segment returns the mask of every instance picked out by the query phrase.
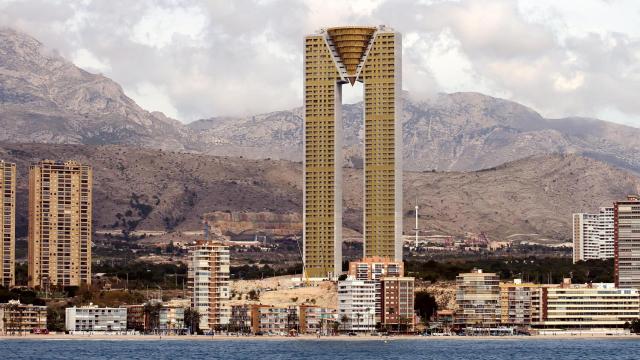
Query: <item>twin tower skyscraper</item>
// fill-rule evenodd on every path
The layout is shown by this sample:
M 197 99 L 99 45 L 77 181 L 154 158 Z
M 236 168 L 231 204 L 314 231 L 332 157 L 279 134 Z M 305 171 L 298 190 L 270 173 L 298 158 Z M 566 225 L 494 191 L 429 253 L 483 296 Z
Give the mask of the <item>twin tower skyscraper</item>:
M 342 136 L 342 85 L 362 82 L 364 90 L 364 149 L 363 216 L 364 257 L 378 257 L 398 261 L 402 261 L 402 149 L 401 100 L 401 34 L 385 26 L 371 27 L 354 26 L 323 29 L 305 37 L 304 56 L 304 198 L 303 202 L 304 242 L 304 274 L 306 278 L 324 278 L 336 276 L 342 272 Z

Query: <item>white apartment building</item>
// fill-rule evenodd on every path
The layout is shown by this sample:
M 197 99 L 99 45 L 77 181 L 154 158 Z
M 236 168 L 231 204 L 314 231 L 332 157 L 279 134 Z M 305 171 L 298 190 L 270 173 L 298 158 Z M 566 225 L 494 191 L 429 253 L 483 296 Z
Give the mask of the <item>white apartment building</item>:
M 230 307 L 228 303 L 230 294 L 229 281 L 230 267 L 229 248 L 221 243 L 207 240 L 198 240 L 190 248 L 188 267 L 188 283 L 192 306 L 201 314 L 199 328 L 206 332 L 217 330 L 224 326 L 229 324 L 230 314 Z
M 72 307 L 66 308 L 65 329 L 71 333 L 104 332 L 111 332 L 115 333 L 126 332 L 127 328 L 127 308 L 100 308 L 94 305 L 80 307 Z
M 485 273 L 480 269 L 474 269 L 472 272 L 459 274 L 456 280 L 456 301 L 457 309 L 454 323 L 463 326 L 494 326 L 499 322 L 501 314 L 500 309 L 500 297 L 499 276 L 494 273 Z
M 577 213 L 573 215 L 573 263 L 583 260 L 598 259 L 608 259 L 614 257 L 614 207 L 601 207 L 598 214 Z
M 338 319 L 341 323 L 341 329 L 348 331 L 371 331 L 375 330 L 376 320 L 376 307 L 377 285 L 380 282 L 373 280 L 357 280 L 349 276 L 346 280 L 338 282 Z
M 560 286 L 542 286 L 538 290 L 541 301 L 540 318 L 534 319 L 533 326 L 543 328 L 566 329 L 617 328 L 621 328 L 639 317 L 640 307 L 639 293 L 637 289 L 626 289 L 616 288 L 615 284 L 607 283 L 584 285 L 571 285 L 568 279 Z

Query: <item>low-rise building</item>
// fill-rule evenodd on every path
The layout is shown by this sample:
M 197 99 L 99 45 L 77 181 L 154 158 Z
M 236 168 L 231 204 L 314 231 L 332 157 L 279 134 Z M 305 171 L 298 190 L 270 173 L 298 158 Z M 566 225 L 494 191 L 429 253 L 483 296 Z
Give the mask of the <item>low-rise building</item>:
M 382 324 L 387 330 L 402 332 L 413 332 L 415 328 L 415 315 L 414 304 L 415 300 L 414 287 L 414 277 L 384 277 L 381 279 L 382 319 Z
M 456 279 L 456 302 L 457 308 L 455 320 L 455 324 L 462 327 L 471 326 L 494 326 L 500 321 L 500 296 L 499 277 L 494 273 L 485 273 L 480 269 L 474 269 L 473 272 L 460 274 Z
M 325 335 L 327 335 L 332 332 L 333 325 L 338 319 L 336 309 L 310 305 L 300 305 L 299 310 L 300 334 L 315 334 L 319 333 Z
M 283 335 L 288 334 L 290 330 L 297 330 L 298 324 L 292 321 L 291 316 L 291 309 L 288 307 L 279 307 L 268 305 L 251 305 L 251 323 L 252 333 L 271 334 L 278 334 Z
M 377 288 L 380 282 L 376 280 L 357 280 L 349 276 L 346 280 L 338 282 L 338 320 L 341 324 L 341 329 L 347 331 L 371 331 L 376 329 L 376 298 L 378 293 Z
M 240 305 L 231 305 L 231 313 L 229 325 L 229 330 L 233 332 L 247 333 L 251 333 L 252 331 L 251 310 L 251 306 L 246 304 Z
M 637 289 L 626 289 L 616 288 L 614 284 L 607 283 L 599 284 L 575 285 L 566 280 L 561 286 L 543 286 L 538 289 L 540 301 L 540 318 L 532 323 L 533 327 L 542 328 L 565 329 L 623 328 L 627 324 L 640 317 L 640 297 Z
M 7 303 L 0 304 L 0 334 L 7 335 L 13 334 L 28 333 L 34 330 L 43 330 L 47 328 L 47 308 L 48 307 L 28 304 L 21 304 L 19 300 L 11 300 Z
M 89 306 L 77 307 L 72 307 L 66 308 L 65 328 L 68 332 L 73 333 L 108 332 L 115 333 L 121 333 L 126 332 L 127 326 L 127 308 L 101 308 L 95 305 L 90 304 Z

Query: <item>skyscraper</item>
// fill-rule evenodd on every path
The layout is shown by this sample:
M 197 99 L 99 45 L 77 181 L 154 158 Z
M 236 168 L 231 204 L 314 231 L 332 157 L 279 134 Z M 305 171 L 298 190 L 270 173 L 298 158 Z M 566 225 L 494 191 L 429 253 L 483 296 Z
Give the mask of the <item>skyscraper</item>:
M 618 201 L 614 203 L 614 251 L 615 281 L 616 287 L 623 288 L 633 288 L 640 289 L 640 196 L 633 195 L 622 201 Z
M 192 306 L 201 314 L 199 327 L 204 331 L 216 330 L 229 323 L 231 312 L 228 302 L 230 293 L 229 286 L 230 265 L 229 248 L 221 243 L 208 240 L 198 240 L 190 247 L 188 267 L 188 283 Z
M 598 259 L 608 259 L 614 257 L 614 211 L 613 207 L 601 207 L 598 214 L 579 213 L 573 214 L 573 263 L 583 260 Z
M 43 160 L 30 166 L 29 177 L 29 217 L 28 250 L 29 286 L 43 288 L 50 286 L 78 286 L 91 283 L 91 247 L 92 225 L 92 169 L 75 161 L 61 161 Z
M 7 287 L 15 286 L 15 198 L 16 176 L 16 168 L 15 164 L 5 162 L 0 159 L 0 208 L 2 215 L 0 218 L 0 285 Z
M 401 35 L 388 27 L 374 27 L 341 27 L 325 29 L 305 37 L 304 104 L 304 259 L 305 276 L 312 278 L 334 276 L 341 272 L 342 220 L 342 119 L 341 108 L 343 84 L 353 84 L 357 81 L 364 83 L 364 214 L 363 219 L 364 257 L 379 257 L 396 260 L 402 260 L 402 138 L 400 118 L 401 66 Z

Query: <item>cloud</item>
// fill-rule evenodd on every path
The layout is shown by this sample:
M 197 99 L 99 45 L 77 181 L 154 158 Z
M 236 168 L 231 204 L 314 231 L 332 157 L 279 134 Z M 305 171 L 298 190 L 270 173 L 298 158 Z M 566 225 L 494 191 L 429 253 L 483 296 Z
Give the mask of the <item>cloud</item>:
M 302 37 L 318 28 L 343 24 L 391 25 L 403 33 L 403 86 L 417 97 L 426 97 L 438 92 L 477 91 L 522 102 L 550 117 L 571 116 L 613 116 L 612 120 L 640 126 L 640 103 L 635 99 L 640 91 L 640 29 L 637 24 L 640 5 L 633 1 L 569 0 L 561 2 L 549 0 L 420 1 L 402 0 L 351 1 L 327 0 L 250 0 L 222 1 L 166 0 L 112 1 L 86 0 L 77 2 L 36 0 L 16 1 L 0 0 L 0 24 L 27 32 L 89 71 L 101 72 L 120 83 L 128 94 L 148 110 L 160 110 L 183 121 L 219 115 L 242 115 L 290 108 L 301 105 L 302 97 Z M 345 100 L 358 100 L 357 94 L 351 90 Z

